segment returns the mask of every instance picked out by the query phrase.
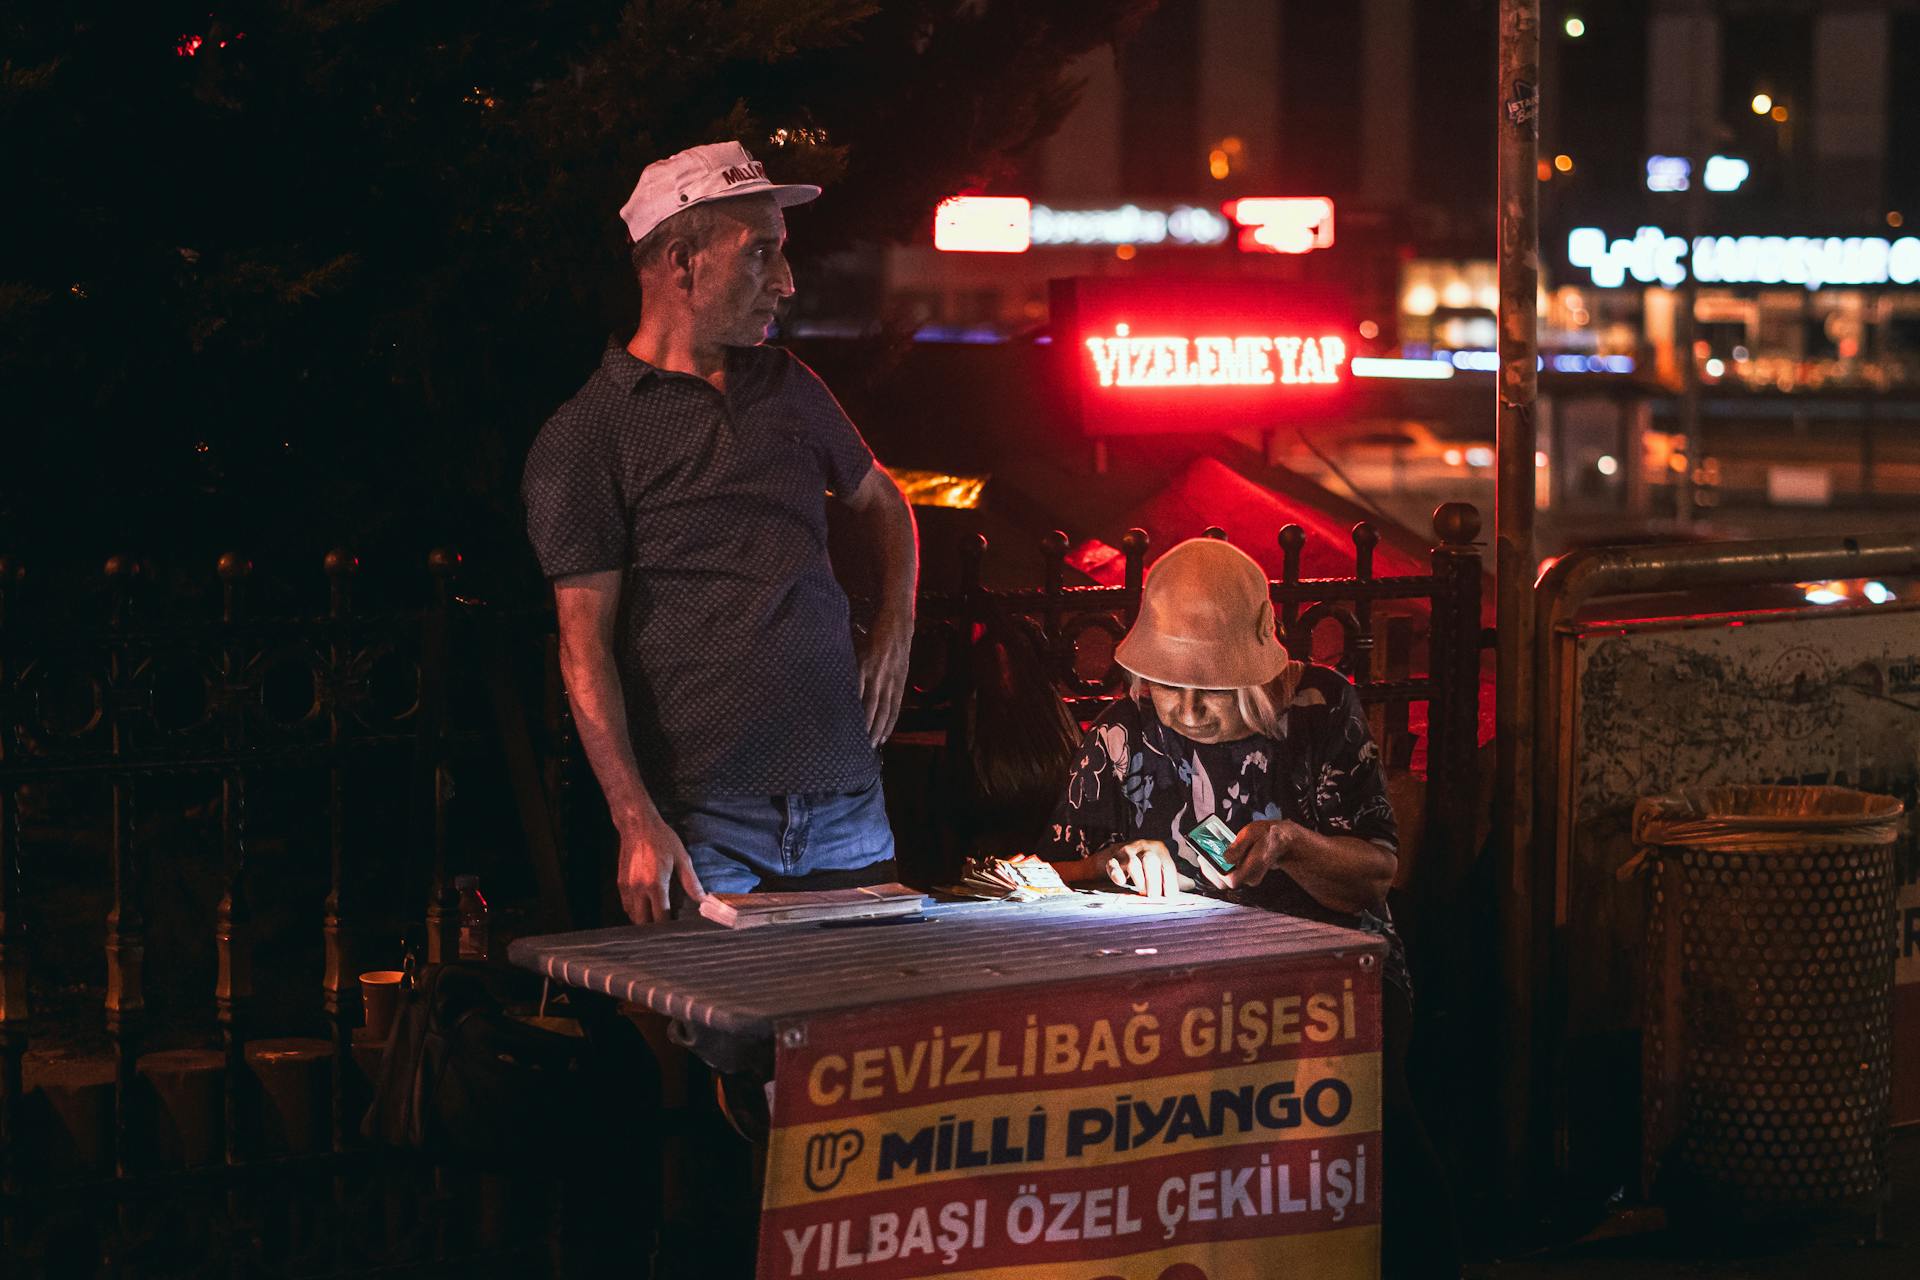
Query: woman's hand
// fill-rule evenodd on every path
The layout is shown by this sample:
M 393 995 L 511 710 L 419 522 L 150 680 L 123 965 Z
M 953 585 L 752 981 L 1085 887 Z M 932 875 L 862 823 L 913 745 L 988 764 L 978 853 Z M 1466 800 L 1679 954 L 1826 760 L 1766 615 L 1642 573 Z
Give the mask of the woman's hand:
M 1107 875 L 1115 884 L 1150 897 L 1171 897 L 1182 891 L 1177 861 L 1164 842 L 1156 840 L 1141 839 L 1110 846 L 1093 856 L 1103 866 Z
M 1396 854 L 1381 846 L 1356 836 L 1323 834 L 1284 819 L 1248 823 L 1226 853 L 1234 869 L 1224 875 L 1202 858 L 1202 872 L 1220 889 L 1256 886 L 1284 863 L 1286 873 L 1310 896 L 1331 909 L 1347 912 L 1378 911 L 1393 881 L 1397 865 Z
M 1201 858 L 1201 870 L 1216 887 L 1228 889 L 1256 886 L 1291 854 L 1298 837 L 1305 832 L 1298 824 L 1283 819 L 1254 821 L 1243 828 L 1225 855 L 1233 865 L 1231 872 L 1222 874 L 1208 859 Z

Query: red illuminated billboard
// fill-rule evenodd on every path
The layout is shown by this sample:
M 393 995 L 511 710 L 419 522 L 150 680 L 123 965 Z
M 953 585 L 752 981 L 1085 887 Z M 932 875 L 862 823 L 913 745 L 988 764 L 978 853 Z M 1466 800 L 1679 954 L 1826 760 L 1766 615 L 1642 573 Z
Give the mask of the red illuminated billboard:
M 1337 411 L 1350 375 L 1347 361 L 1356 339 L 1339 299 L 1325 292 L 1269 282 L 1081 277 L 1051 282 L 1052 330 L 1056 369 L 1081 430 L 1090 435 L 1266 429 Z

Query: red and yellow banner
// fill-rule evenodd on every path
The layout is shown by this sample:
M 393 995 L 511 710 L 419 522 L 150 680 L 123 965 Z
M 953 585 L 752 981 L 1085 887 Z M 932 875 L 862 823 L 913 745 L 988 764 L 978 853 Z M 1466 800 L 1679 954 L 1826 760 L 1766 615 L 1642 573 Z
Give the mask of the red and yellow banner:
M 1289 1271 L 1334 1279 L 1377 1276 L 1381 1175 L 1379 970 L 1370 957 L 1349 956 L 971 995 L 860 1010 L 780 1028 L 758 1275 L 906 1280 L 920 1276 L 1103 1280 L 1253 1280 Z

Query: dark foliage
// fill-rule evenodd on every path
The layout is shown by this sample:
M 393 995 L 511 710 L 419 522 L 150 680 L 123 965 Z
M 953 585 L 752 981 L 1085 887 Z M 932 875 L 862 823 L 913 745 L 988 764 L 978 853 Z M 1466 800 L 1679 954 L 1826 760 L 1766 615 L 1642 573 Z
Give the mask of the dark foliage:
M 630 323 L 635 303 L 615 211 L 647 160 L 698 141 L 740 137 L 782 178 L 824 181 L 829 194 L 793 221 L 800 264 L 829 248 L 919 234 L 939 197 L 987 182 L 1057 124 L 1078 90 L 1063 68 L 1139 18 L 1153 0 L 500 0 L 260 0 L 232 5 L 47 3 L 0 3 L 0 144 L 15 185 L 0 218 L 0 361 L 8 424 L 0 469 L 0 544 L 45 560 L 160 538 L 187 555 L 243 538 L 257 554 L 304 553 L 338 542 L 401 548 L 452 535 L 518 553 L 514 483 L 530 433 L 592 366 L 604 333 Z

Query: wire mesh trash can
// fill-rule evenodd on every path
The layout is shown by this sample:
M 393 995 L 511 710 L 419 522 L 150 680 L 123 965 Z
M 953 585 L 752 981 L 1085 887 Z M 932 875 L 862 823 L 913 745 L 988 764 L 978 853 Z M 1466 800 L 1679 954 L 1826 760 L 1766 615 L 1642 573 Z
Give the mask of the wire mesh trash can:
M 1831 1203 L 1883 1188 L 1890 1124 L 1892 978 L 1895 958 L 1895 844 L 1904 806 L 1891 797 L 1820 786 L 1727 786 L 1693 789 L 1639 802 L 1634 814 L 1634 835 L 1651 869 L 1652 899 L 1643 1048 L 1643 1174 L 1648 1192 L 1661 1200 L 1756 1205 Z

